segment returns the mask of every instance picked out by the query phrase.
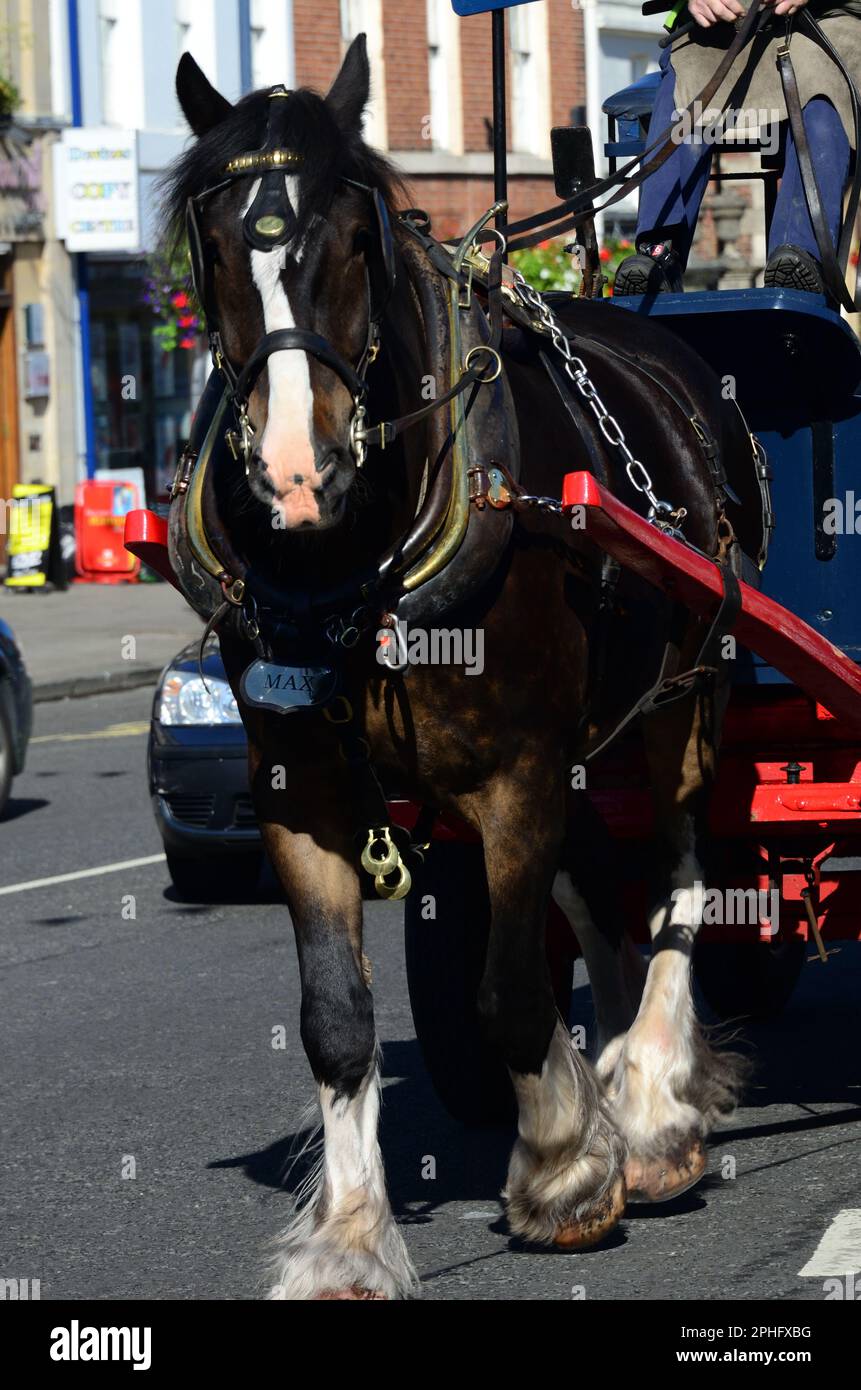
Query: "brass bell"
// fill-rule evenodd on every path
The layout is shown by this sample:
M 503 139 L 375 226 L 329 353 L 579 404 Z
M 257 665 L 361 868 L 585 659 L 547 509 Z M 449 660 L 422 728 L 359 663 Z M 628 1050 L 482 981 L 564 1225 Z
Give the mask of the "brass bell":
M 375 880 L 375 890 L 380 898 L 389 901 L 400 901 L 406 898 L 412 888 L 412 880 L 410 872 L 404 863 L 400 861 L 395 871 L 385 876 L 378 876 Z M 397 877 L 397 881 L 393 883 L 388 881 Z
M 362 868 L 373 877 L 382 878 L 394 872 L 401 863 L 400 853 L 392 838 L 388 827 L 370 830 L 368 840 L 361 857 Z

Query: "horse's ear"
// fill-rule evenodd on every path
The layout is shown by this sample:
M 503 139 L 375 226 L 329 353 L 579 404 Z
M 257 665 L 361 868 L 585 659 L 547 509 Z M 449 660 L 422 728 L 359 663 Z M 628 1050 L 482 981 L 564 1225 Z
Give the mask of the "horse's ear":
M 204 135 L 228 117 L 233 110 L 232 104 L 214 88 L 190 53 L 186 52 L 181 57 L 177 71 L 176 88 L 179 103 L 191 129 L 199 137 Z
M 363 114 L 370 98 L 370 67 L 367 52 L 366 34 L 362 33 L 355 38 L 347 51 L 341 68 L 327 96 L 326 100 L 341 128 L 345 130 L 354 130 L 361 125 Z

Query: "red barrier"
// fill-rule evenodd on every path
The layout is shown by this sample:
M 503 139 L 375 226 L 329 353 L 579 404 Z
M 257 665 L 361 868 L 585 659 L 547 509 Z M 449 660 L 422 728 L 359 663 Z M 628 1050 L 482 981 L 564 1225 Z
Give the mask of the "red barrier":
M 590 473 L 580 472 L 565 475 L 562 500 L 567 512 L 581 512 L 583 532 L 625 567 L 705 617 L 714 613 L 723 595 L 723 579 L 717 564 L 655 527 L 603 488 Z M 733 629 L 738 641 L 783 673 L 852 729 L 861 730 L 861 669 L 845 654 L 788 609 L 741 581 L 742 608 Z
M 125 525 L 125 546 L 127 550 L 177 589 L 180 589 L 168 555 L 168 525 L 166 520 L 150 510 L 134 510 L 127 515 Z

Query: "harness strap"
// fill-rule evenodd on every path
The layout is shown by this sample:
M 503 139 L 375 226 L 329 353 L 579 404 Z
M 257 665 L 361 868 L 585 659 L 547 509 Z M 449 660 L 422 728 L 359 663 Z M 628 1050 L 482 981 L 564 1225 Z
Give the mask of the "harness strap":
M 336 373 L 354 398 L 363 397 L 367 392 L 367 383 L 323 337 L 311 331 L 295 328 L 276 330 L 266 335 L 258 344 L 238 377 L 233 391 L 234 403 L 238 405 L 247 404 L 249 394 L 271 356 L 280 351 L 297 349 L 309 353 L 328 366 Z
M 669 384 L 655 375 L 638 359 L 601 341 L 601 350 L 634 368 L 636 372 L 647 378 L 675 407 L 693 431 L 702 454 L 706 461 L 720 506 L 724 505 L 727 498 L 738 504 L 739 499 L 729 482 L 720 454 L 718 445 L 699 416 L 691 413 L 690 408 L 672 388 Z M 565 329 L 565 335 L 571 343 L 588 341 L 569 329 Z M 535 331 L 542 331 L 537 325 Z
M 838 52 L 828 38 L 818 21 L 805 9 L 801 15 L 802 21 L 810 32 L 810 37 L 814 39 L 837 67 L 847 85 L 853 117 L 855 144 L 854 170 L 838 247 L 838 260 L 842 273 L 846 273 L 854 235 L 861 194 L 861 98 L 855 81 Z
M 716 562 L 722 574 L 724 586 L 723 596 L 694 664 L 689 670 L 668 677 L 667 672 L 671 657 L 671 648 L 668 643 L 664 649 L 659 675 L 655 683 L 635 704 L 604 739 L 584 756 L 583 761 L 588 763 L 605 751 L 637 717 L 658 712 L 672 704 L 693 694 L 701 694 L 714 680 L 719 669 L 715 664 L 720 657 L 718 648 L 724 636 L 732 631 L 742 606 L 742 597 L 738 580 L 727 559 Z
M 498 247 L 491 256 L 487 282 L 490 335 L 488 342 L 472 348 L 462 374 L 453 386 L 446 392 L 415 412 L 360 431 L 360 438 L 366 446 L 388 447 L 403 433 L 461 395 L 472 386 L 490 384 L 500 375 L 502 368 L 499 356 L 503 327 L 502 282 L 502 250 Z M 457 271 L 452 262 L 448 259 L 449 271 L 448 278 L 460 287 L 464 279 Z M 476 365 L 469 365 L 469 357 L 484 354 L 491 362 L 483 360 Z M 419 238 L 422 243 L 433 239 L 423 236 Z M 439 243 L 431 242 L 444 255 Z
M 820 189 L 805 127 L 799 90 L 790 52 L 791 21 L 787 25 L 786 39 L 778 51 L 776 60 L 798 160 L 804 192 L 819 254 L 825 284 L 834 300 L 850 313 L 857 313 L 857 307 L 846 283 L 845 274 L 851 236 L 855 223 L 861 186 L 861 161 L 858 144 L 860 122 L 858 93 L 854 83 L 838 54 L 813 18 L 807 15 L 812 36 L 831 56 L 847 83 L 849 89 L 856 135 L 855 170 L 849 202 L 840 237 L 840 251 L 835 250 L 823 207 Z

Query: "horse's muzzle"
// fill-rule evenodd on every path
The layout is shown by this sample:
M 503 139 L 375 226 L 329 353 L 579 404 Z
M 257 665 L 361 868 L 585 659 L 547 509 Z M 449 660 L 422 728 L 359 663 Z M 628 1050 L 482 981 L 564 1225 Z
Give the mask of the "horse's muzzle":
M 291 476 L 289 470 L 281 476 L 275 477 L 259 451 L 253 455 L 249 472 L 249 483 L 255 495 L 272 509 L 273 524 L 282 530 L 309 529 L 324 530 L 337 525 L 344 515 L 346 496 L 356 477 L 355 463 L 346 449 L 335 447 L 319 453 L 313 473 L 297 473 Z

